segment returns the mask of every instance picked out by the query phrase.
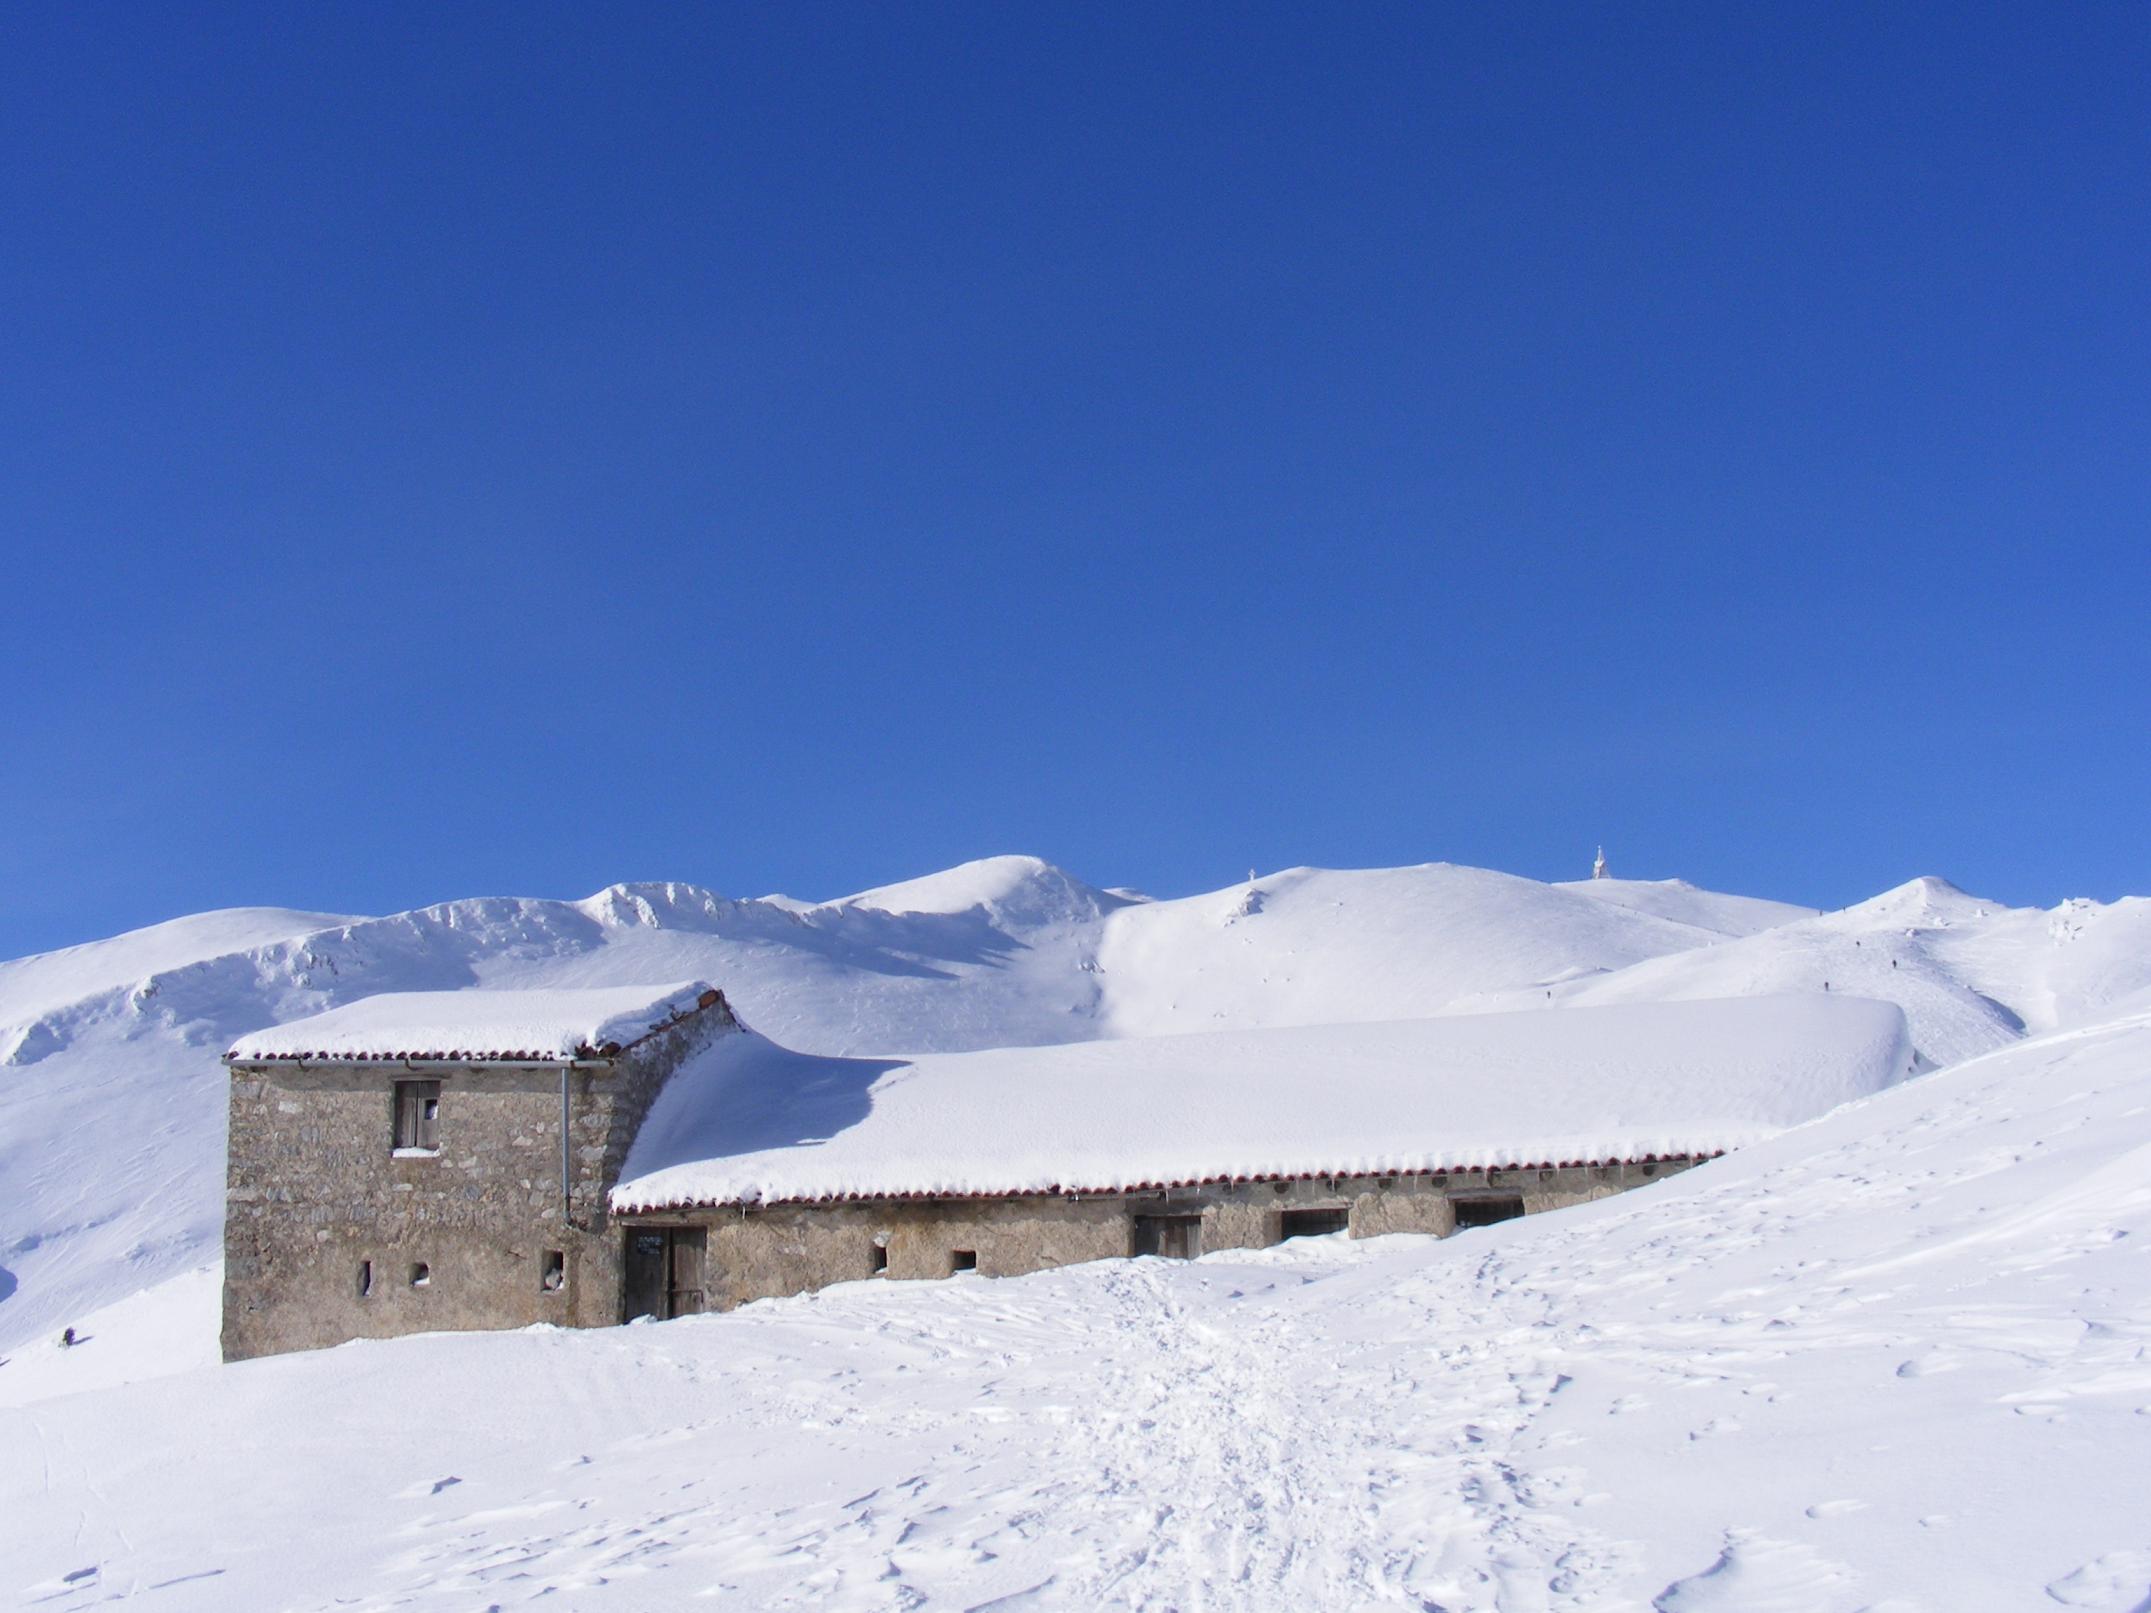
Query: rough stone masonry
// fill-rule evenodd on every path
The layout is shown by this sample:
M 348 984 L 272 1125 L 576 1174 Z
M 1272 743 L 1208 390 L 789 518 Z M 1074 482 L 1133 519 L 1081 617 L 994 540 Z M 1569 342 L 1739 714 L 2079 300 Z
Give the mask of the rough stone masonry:
M 222 1347 L 226 1360 L 428 1330 L 610 1324 L 622 1318 L 622 1243 L 608 1216 L 607 1197 L 650 1104 L 681 1061 L 737 1024 L 720 994 L 711 991 L 699 1010 L 610 1056 L 502 1061 L 231 1059 Z M 396 1146 L 397 1084 L 437 1082 L 436 1147 Z

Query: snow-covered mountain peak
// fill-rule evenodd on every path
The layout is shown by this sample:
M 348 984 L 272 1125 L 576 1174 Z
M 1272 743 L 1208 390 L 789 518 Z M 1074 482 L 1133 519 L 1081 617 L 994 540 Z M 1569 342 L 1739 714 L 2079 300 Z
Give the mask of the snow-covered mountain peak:
M 630 882 L 616 884 L 571 905 L 596 921 L 609 926 L 650 928 L 695 927 L 739 905 L 703 887 L 681 882 Z
M 1851 931 L 1878 925 L 1946 926 L 1984 918 L 2006 909 L 1996 903 L 1972 895 L 1944 878 L 1929 875 L 1917 877 L 1857 904 L 1822 917 L 1835 928 Z
M 897 915 L 952 915 L 978 910 L 1018 926 L 1090 921 L 1127 904 L 1125 900 L 1083 882 L 1054 865 L 1034 856 L 1009 854 L 974 860 L 938 873 L 875 888 L 824 904 L 834 908 L 870 909 Z
M 1764 899 L 1708 891 L 1683 879 L 1644 880 L 1606 878 L 1559 882 L 1553 888 L 1604 903 L 1668 919 L 1723 936 L 1744 936 L 1815 915 L 1815 909 Z

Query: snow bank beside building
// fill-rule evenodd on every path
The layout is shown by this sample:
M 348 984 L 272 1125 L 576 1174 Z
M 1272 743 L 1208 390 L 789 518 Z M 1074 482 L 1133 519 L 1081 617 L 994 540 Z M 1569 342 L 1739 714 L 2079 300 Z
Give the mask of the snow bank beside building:
M 1705 1154 L 1741 1146 L 1888 1086 L 1909 1072 L 1912 1057 L 1902 1012 L 1889 1003 L 1818 995 L 1197 1035 L 884 1060 L 812 1058 L 751 1036 L 728 1038 L 684 1067 L 656 1103 L 612 1198 L 616 1210 L 877 1196 L 1105 1191 L 1194 1181 L 1618 1161 Z

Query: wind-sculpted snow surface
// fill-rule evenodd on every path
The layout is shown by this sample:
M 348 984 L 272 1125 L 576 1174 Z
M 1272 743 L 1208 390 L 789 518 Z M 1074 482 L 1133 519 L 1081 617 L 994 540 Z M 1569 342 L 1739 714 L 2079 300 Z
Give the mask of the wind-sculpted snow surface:
M 2049 1607 L 2136 1613 L 2151 1590 L 2151 1022 L 2046 1037 L 1903 1085 L 1688 1174 L 1610 1201 L 1447 1239 L 1312 1240 L 1192 1262 L 1120 1261 L 1017 1279 L 852 1285 L 721 1315 L 609 1331 L 419 1337 L 262 1361 L 0 1412 L 0 1597 L 61 1609 L 153 1590 L 157 1608 L 979 1609 L 1439 1609 L 1451 1613 L 2004 1613 Z M 71 1358 L 38 1344 L 31 1365 L 58 1387 Z
M 56 1009 L 117 990 L 125 990 L 165 972 L 188 967 L 208 958 L 263 948 L 353 921 L 340 916 L 269 908 L 226 909 L 170 921 L 102 941 L 0 963 L 0 1026 L 21 1027 Z M 10 1049 L 0 1045 L 0 1062 L 9 1062 Z

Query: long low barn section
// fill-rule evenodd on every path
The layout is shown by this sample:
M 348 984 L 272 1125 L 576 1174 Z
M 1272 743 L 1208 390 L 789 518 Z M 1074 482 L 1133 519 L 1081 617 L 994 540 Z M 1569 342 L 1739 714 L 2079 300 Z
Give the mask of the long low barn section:
M 1913 1057 L 1902 1015 L 1892 1004 L 1819 997 L 1739 1000 L 1188 1036 L 879 1060 L 807 1057 L 748 1034 L 712 1046 L 680 1072 L 657 1102 L 611 1199 L 626 1227 L 629 1312 L 672 1316 L 859 1279 L 1013 1275 L 1092 1259 L 1148 1254 L 1185 1257 L 1323 1232 L 1431 1234 L 1583 1202 L 1647 1183 L 1881 1089 L 1910 1073 Z
M 715 1045 L 680 1071 L 656 1103 L 611 1198 L 617 1213 L 703 1205 L 758 1205 L 875 1197 L 1065 1193 L 1271 1177 L 1374 1174 L 1705 1155 L 1744 1145 L 1888 1085 L 1909 1072 L 1911 1056 L 1902 1013 L 1892 1004 L 1836 996 L 1734 999 L 1181 1036 L 876 1060 L 810 1057 L 748 1035 Z

